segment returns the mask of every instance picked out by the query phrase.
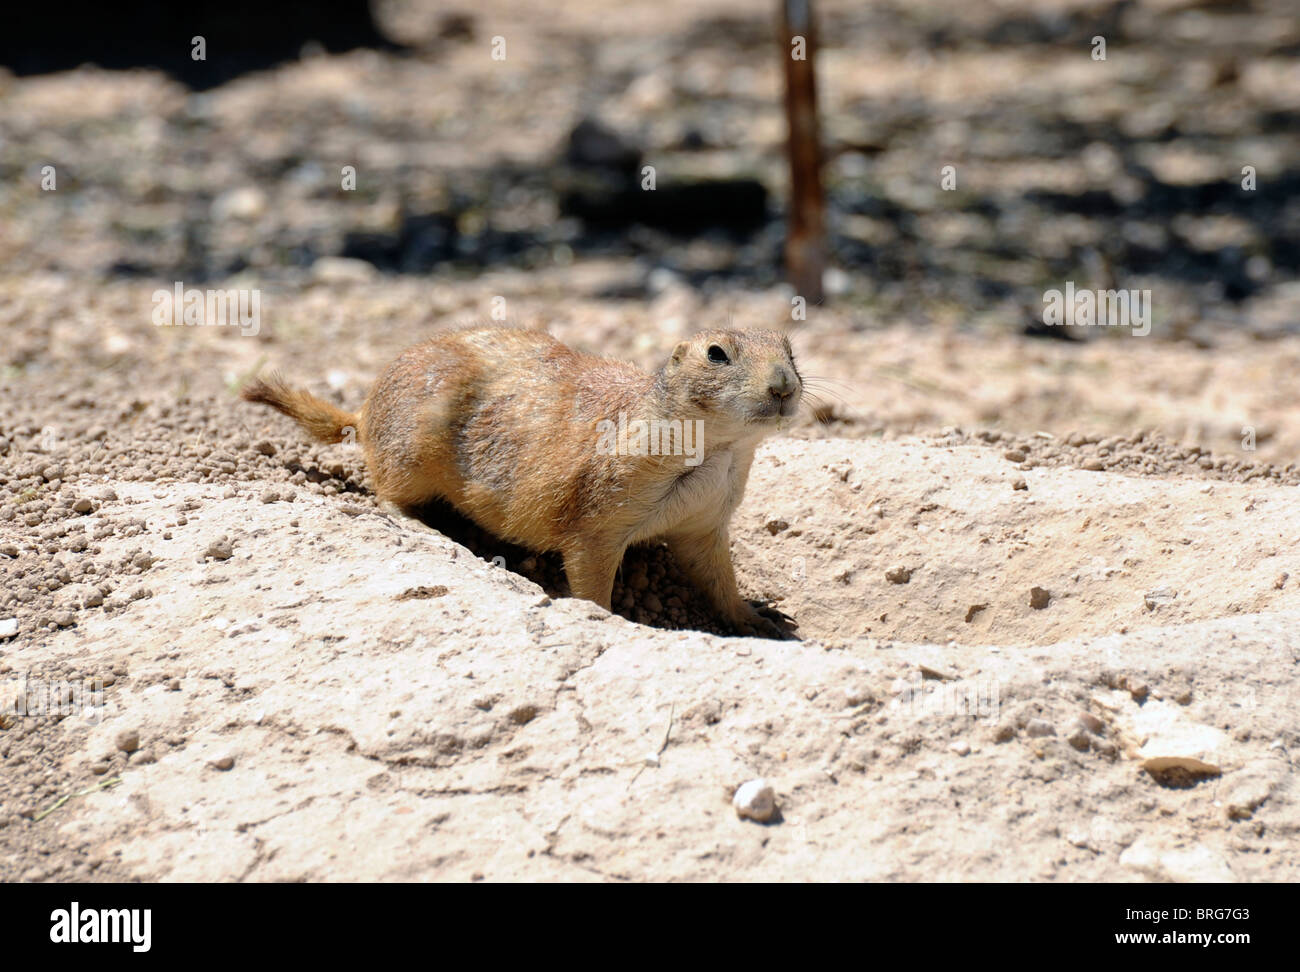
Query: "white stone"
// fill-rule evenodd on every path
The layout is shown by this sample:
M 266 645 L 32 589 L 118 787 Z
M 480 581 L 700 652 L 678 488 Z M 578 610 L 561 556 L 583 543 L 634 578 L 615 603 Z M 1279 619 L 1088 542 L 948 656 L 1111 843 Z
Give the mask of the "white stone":
M 1140 761 L 1144 769 L 1155 774 L 1177 769 L 1196 775 L 1216 775 L 1223 771 L 1227 757 L 1228 735 L 1215 727 L 1194 722 L 1187 718 L 1184 708 L 1168 701 L 1156 700 L 1139 707 L 1129 703 L 1118 703 L 1115 709 L 1115 725 L 1127 755 Z
M 367 261 L 359 259 L 339 257 L 320 257 L 312 265 L 312 276 L 316 281 L 324 283 L 365 283 L 374 280 L 378 275 L 377 267 Z
M 1145 838 L 1140 838 L 1121 854 L 1119 860 L 1121 865 L 1153 879 L 1189 883 L 1231 883 L 1237 879 L 1226 862 L 1216 851 L 1202 845 L 1178 848 L 1163 846 Z
M 762 822 L 770 820 L 776 811 L 775 792 L 766 779 L 759 778 L 742 784 L 736 791 L 732 804 L 740 817 Z
M 211 216 L 217 220 L 232 219 L 245 220 L 253 220 L 258 218 L 266 211 L 266 198 L 264 193 L 255 187 L 240 187 L 222 192 L 211 205 Z

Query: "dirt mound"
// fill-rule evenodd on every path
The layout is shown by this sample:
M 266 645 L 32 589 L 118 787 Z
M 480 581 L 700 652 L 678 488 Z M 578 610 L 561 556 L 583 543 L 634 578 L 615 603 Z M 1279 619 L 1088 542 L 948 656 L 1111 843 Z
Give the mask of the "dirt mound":
M 670 877 L 1201 879 L 1290 879 L 1294 778 L 1284 757 L 1300 697 L 1289 677 L 1300 610 L 1300 496 L 1286 487 L 1017 466 L 990 445 L 781 440 L 763 447 L 735 528 L 735 557 L 743 591 L 774 600 L 799 620 L 805 642 L 767 642 L 653 628 L 691 622 L 674 597 L 693 605 L 654 552 L 628 559 L 616 603 L 648 628 L 544 591 L 504 562 L 374 508 L 347 459 L 317 461 L 280 442 L 228 432 L 210 446 L 190 438 L 230 417 L 226 408 L 135 411 L 158 451 L 104 449 L 103 470 L 46 481 L 52 499 L 6 560 L 6 611 L 16 607 L 20 630 L 0 656 L 10 696 L 21 686 L 31 714 L 8 720 L 0 751 L 17 776 L 6 790 L 1 869 L 7 878 L 288 879 Z M 1159 733 L 1217 732 L 1193 775 L 1143 770 Z M 728 804 L 729 789 L 756 775 L 775 780 L 783 822 L 766 828 L 740 822 Z M 1142 723 L 1164 709 L 1165 729 Z M 71 702 L 102 705 L 73 715 Z

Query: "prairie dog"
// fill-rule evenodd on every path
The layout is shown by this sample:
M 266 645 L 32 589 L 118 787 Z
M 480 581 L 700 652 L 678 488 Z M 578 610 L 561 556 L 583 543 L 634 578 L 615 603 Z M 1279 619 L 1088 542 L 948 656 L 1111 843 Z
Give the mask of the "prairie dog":
M 786 336 L 771 330 L 710 330 L 677 344 L 668 360 L 652 375 L 623 362 L 574 351 L 543 331 L 497 326 L 478 326 L 448 331 L 403 352 L 376 380 L 357 416 L 277 379 L 254 379 L 240 394 L 290 416 L 318 441 L 340 442 L 347 428 L 354 428 L 379 498 L 407 511 L 440 498 L 498 537 L 539 552 L 559 551 L 572 593 L 610 609 L 613 581 L 627 547 L 661 537 L 689 578 L 705 592 L 724 619 L 742 633 L 773 635 L 781 630 L 739 596 L 729 551 L 728 523 L 742 497 L 757 443 L 797 410 L 804 388 Z

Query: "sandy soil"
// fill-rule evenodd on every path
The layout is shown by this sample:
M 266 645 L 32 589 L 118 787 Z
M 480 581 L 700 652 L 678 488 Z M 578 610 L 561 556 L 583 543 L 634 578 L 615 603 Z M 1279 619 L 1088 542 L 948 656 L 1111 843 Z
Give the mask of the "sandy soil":
M 737 5 L 656 5 L 610 25 L 572 14 L 548 28 L 553 59 L 519 45 L 538 116 L 516 105 L 527 83 L 502 79 L 451 40 L 408 60 L 356 54 L 289 65 L 196 97 L 155 73 L 0 80 L 0 125 L 38 152 L 77 160 L 58 201 L 0 187 L 0 765 L 0 880 L 795 880 L 1296 881 L 1300 794 L 1291 751 L 1300 746 L 1300 406 L 1296 292 L 1280 248 L 1238 299 L 1169 282 L 1197 267 L 1157 266 L 1173 308 L 1149 338 L 1109 333 L 1080 343 L 1024 337 L 1021 294 L 976 301 L 971 280 L 1038 280 L 1087 259 L 1087 241 L 1041 266 L 1023 253 L 973 271 L 955 227 L 916 202 L 911 270 L 850 264 L 837 298 L 795 323 L 762 243 L 640 237 L 634 245 L 574 240 L 531 182 L 478 173 L 529 236 L 517 260 L 467 206 L 456 213 L 462 261 L 430 275 L 338 260 L 347 231 L 390 232 L 401 207 L 451 203 L 473 174 L 435 178 L 484 154 L 542 166 L 581 111 L 582 37 L 619 36 L 600 46 L 606 101 L 641 118 L 651 147 L 679 139 L 684 118 L 720 145 L 699 162 L 763 172 L 779 164 L 779 116 L 756 110 L 742 138 L 733 118 L 775 78 L 745 58 L 767 41 Z M 732 537 L 741 591 L 794 617 L 799 640 L 738 639 L 715 619 L 661 548 L 631 551 L 614 590 L 614 614 L 568 597 L 559 558 L 510 548 L 445 509 L 397 519 L 375 505 L 357 449 L 309 445 L 287 422 L 234 397 L 245 377 L 270 367 L 352 408 L 390 357 L 439 328 L 487 317 L 502 296 L 514 321 L 544 326 L 573 345 L 654 367 L 684 334 L 722 323 L 789 327 L 811 396 L 800 420 L 761 449 Z M 261 327 L 155 327 L 150 294 L 174 281 L 262 290 Z M 1068 69 L 1049 57 L 1014 60 L 993 77 L 981 51 L 960 48 L 919 75 L 930 112 L 1015 86 L 1021 71 Z M 317 130 L 330 160 L 352 150 L 402 182 L 404 197 L 376 189 L 348 219 L 303 169 Z M 862 91 L 888 102 L 907 63 L 846 57 L 827 96 L 832 138 L 846 138 Z M 1258 114 L 1289 111 L 1297 85 L 1273 57 L 1266 37 L 1242 87 Z M 869 180 L 911 200 L 896 174 L 935 147 L 899 119 Z M 866 16 L 829 3 L 845 31 L 925 32 L 937 16 L 928 5 Z M 658 55 L 664 20 L 722 60 L 739 49 L 734 74 Z M 766 825 L 738 819 L 731 793 L 757 776 L 772 782 L 780 812 Z M 1151 167 L 1202 171 L 1147 118 L 1132 136 Z M 438 20 L 417 3 L 390 12 L 409 39 L 437 35 Z M 1121 112 L 1110 89 L 1080 86 L 1070 112 Z M 494 21 L 532 23 L 540 14 L 489 2 L 477 33 L 490 37 Z M 1286 237 L 1290 209 L 1249 224 L 1260 245 Z M 861 233 L 889 251 L 878 216 L 858 214 L 836 246 Z M 409 94 L 446 63 L 463 68 L 464 85 Z M 1073 192 L 1087 185 L 1028 160 L 1018 170 Z M 218 152 L 260 111 L 271 120 L 229 157 Z M 1264 159 L 1295 135 L 1265 126 L 1252 137 Z M 1174 228 L 1186 238 L 1243 228 L 1228 218 Z M 1238 103 L 1207 76 L 1214 119 Z M 992 36 L 990 7 L 973 4 L 966 26 Z M 26 172 L 31 158 L 2 140 L 0 163 Z M 157 164 L 131 168 L 128 149 L 144 138 Z M 699 96 L 678 108 L 667 72 Z M 1144 62 L 1124 77 L 1149 84 L 1158 63 Z M 1014 223 L 1051 236 L 1062 222 Z
M 103 330 L 48 319 L 41 367 L 7 379 L 3 614 L 19 624 L 0 654 L 6 685 L 56 709 L 58 687 L 105 679 L 99 722 L 54 711 L 10 719 L 0 743 L 7 768 L 0 866 L 11 879 L 741 878 L 1294 880 L 1297 620 L 1300 616 L 1300 500 L 1292 470 L 1221 460 L 1171 438 L 1198 405 L 1171 394 L 1169 432 L 1121 433 L 1098 418 L 1074 438 L 1061 426 L 902 432 L 926 411 L 953 420 L 964 405 L 917 380 L 848 388 L 829 431 L 810 417 L 763 447 L 735 526 L 733 551 L 743 591 L 795 616 L 802 642 L 730 638 L 658 548 L 631 553 L 615 591 L 616 617 L 566 596 L 559 560 L 510 549 L 445 511 L 430 511 L 429 523 L 387 517 L 374 504 L 355 448 L 307 446 L 285 420 L 237 402 L 230 388 L 262 359 L 351 405 L 387 353 L 435 325 L 400 320 L 375 330 L 379 304 L 409 316 L 414 295 L 363 284 L 313 287 L 283 298 L 283 318 L 256 340 L 220 328 L 160 331 L 120 308 L 142 298 L 128 286 L 95 293 L 89 312 L 115 322 Z M 882 332 L 865 342 L 828 314 L 799 335 L 808 372 L 897 372 L 889 357 L 925 341 L 952 353 L 953 337 Z M 1052 357 L 1023 339 L 970 343 L 955 355 L 966 367 L 1018 357 L 1023 388 L 1048 374 Z M 764 827 L 737 819 L 728 790 L 757 775 L 774 782 L 782 821 Z M 629 355 L 649 363 L 675 338 L 655 329 L 655 308 L 617 309 Z M 1190 778 L 1145 771 L 1151 737 L 1183 759 L 1188 738 L 1211 773 Z M 318 344 L 289 339 L 295 320 L 347 305 Z M 557 334 L 599 328 L 595 304 L 558 315 Z M 465 306 L 496 283 L 545 291 L 545 283 L 521 279 L 468 285 Z M 692 306 L 680 325 L 718 311 Z M 1280 411 L 1281 438 L 1297 427 Z

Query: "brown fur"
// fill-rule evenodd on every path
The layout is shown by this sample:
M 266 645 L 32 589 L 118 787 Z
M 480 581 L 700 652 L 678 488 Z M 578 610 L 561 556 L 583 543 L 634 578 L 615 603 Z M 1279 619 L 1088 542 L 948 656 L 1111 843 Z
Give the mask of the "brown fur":
M 241 397 L 248 401 L 267 405 L 294 419 L 314 438 L 322 442 L 337 443 L 343 440 L 347 428 L 357 429 L 357 417 L 305 391 L 288 387 L 279 376 L 273 375 L 268 379 L 254 378 L 241 391 Z
M 625 363 L 576 352 L 542 331 L 486 326 L 448 331 L 401 354 L 375 382 L 358 417 L 275 379 L 250 383 L 242 397 L 277 408 L 321 441 L 339 442 L 346 426 L 355 426 L 378 497 L 408 510 L 436 498 L 447 501 L 493 534 L 534 550 L 561 552 L 573 594 L 609 607 L 615 573 L 629 544 L 664 538 L 681 566 L 729 622 L 745 631 L 771 633 L 771 625 L 738 595 L 729 553 L 728 522 L 741 499 L 757 442 L 797 407 L 803 388 L 785 336 L 772 331 L 713 331 L 679 344 L 663 367 L 651 375 Z M 653 419 L 703 422 L 703 447 L 698 465 L 689 465 L 685 455 L 602 454 L 597 422 L 617 422 L 621 411 L 630 422 Z M 711 346 L 724 351 L 726 363 L 708 360 Z

